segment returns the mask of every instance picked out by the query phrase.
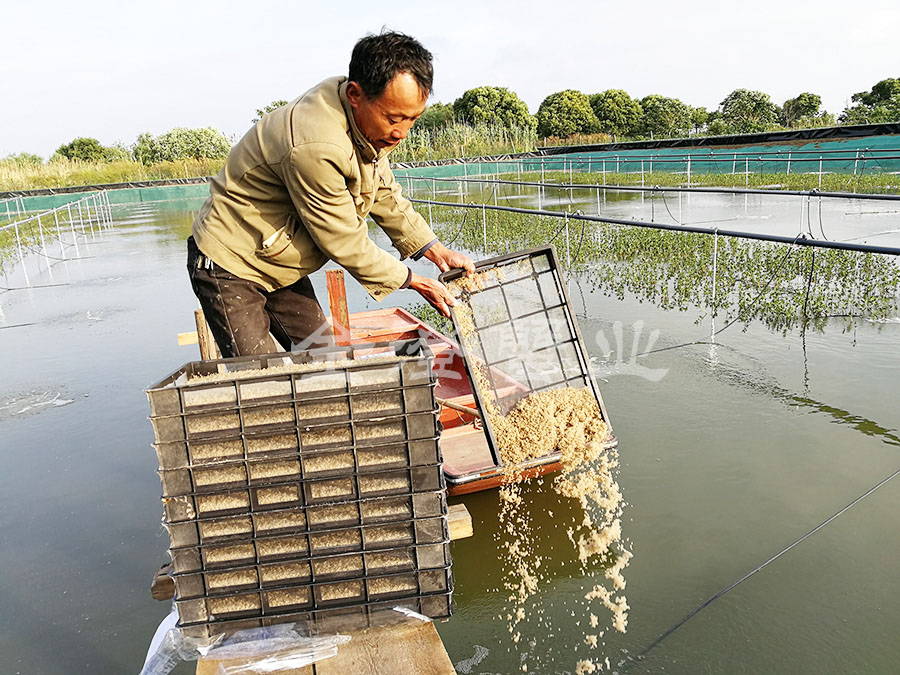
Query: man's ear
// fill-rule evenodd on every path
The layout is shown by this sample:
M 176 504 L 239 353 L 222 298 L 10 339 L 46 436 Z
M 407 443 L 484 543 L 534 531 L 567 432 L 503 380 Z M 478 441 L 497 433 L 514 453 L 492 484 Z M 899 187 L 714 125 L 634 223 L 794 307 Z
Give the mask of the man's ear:
M 354 81 L 348 81 L 346 89 L 346 94 L 348 101 L 353 109 L 357 108 L 364 97 L 364 93 L 359 84 Z

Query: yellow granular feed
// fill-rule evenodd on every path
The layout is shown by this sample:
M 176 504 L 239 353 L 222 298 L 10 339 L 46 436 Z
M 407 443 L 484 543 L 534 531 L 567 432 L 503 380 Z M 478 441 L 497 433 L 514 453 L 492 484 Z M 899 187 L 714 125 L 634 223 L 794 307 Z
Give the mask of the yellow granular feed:
M 256 437 L 248 436 L 246 439 L 247 450 L 248 454 L 267 452 L 277 450 L 285 450 L 298 449 L 299 445 L 295 434 L 280 434 L 279 435 Z
M 300 472 L 300 464 L 298 460 L 290 460 L 286 461 L 278 461 L 253 463 L 249 463 L 250 477 L 251 480 L 258 480 L 266 478 L 270 478 L 292 476 L 299 476 Z
M 352 479 L 339 479 L 334 480 L 322 481 L 315 482 L 310 484 L 309 489 L 310 495 L 312 499 L 323 499 L 335 497 L 343 497 L 352 496 L 354 492 L 354 485 Z
M 219 589 L 238 586 L 255 585 L 258 581 L 257 574 L 255 569 L 240 570 L 215 573 L 209 573 L 206 578 L 207 584 L 210 589 Z
M 623 633 L 627 624 L 627 604 L 623 596 L 613 596 L 626 587 L 622 572 L 632 556 L 622 540 L 621 523 L 623 499 L 615 479 L 618 462 L 617 450 L 607 446 L 608 432 L 598 405 L 591 391 L 585 388 L 563 388 L 532 393 L 523 399 L 506 415 L 501 414 L 483 364 L 470 364 L 504 465 L 504 484 L 500 488 L 501 508 L 500 519 L 505 538 L 502 543 L 507 577 L 504 585 L 514 609 L 508 616 L 510 632 L 518 643 L 517 624 L 525 618 L 525 601 L 538 591 L 543 578 L 541 557 L 536 554 L 530 516 L 522 502 L 521 483 L 525 480 L 517 467 L 523 462 L 559 451 L 562 470 L 552 483 L 557 494 L 579 501 L 584 515 L 582 521 L 569 528 L 569 536 L 575 545 L 578 560 L 585 569 L 590 560 L 600 560 L 605 566 L 604 575 L 612 588 L 599 584 L 584 597 L 587 602 L 599 599 L 612 613 L 612 625 Z M 474 319 L 467 294 L 484 288 L 490 273 L 503 275 L 499 269 L 464 279 L 451 287 L 451 293 L 462 299 L 454 308 L 462 339 L 469 354 L 478 353 Z M 589 661 L 579 661 L 577 668 L 578 673 L 593 673 L 596 667 Z
M 394 500 L 379 500 L 375 501 L 367 501 L 361 502 L 362 515 L 364 520 L 387 517 L 406 517 L 411 515 L 411 507 L 408 500 L 402 502 Z
M 260 566 L 260 574 L 263 582 L 267 583 L 281 581 L 287 579 L 310 579 L 310 573 L 309 562 L 301 563 L 288 563 L 273 565 Z
M 302 528 L 306 526 L 306 515 L 301 511 L 280 511 L 265 513 L 259 513 L 254 516 L 256 524 L 256 531 L 263 532 L 285 528 Z
M 210 432 L 229 429 L 235 429 L 240 427 L 240 421 L 237 413 L 225 413 L 214 415 L 201 415 L 193 416 L 189 415 L 185 417 L 186 428 L 189 434 L 205 433 Z
M 367 494 L 379 492 L 395 492 L 399 490 L 410 490 L 409 480 L 407 476 L 387 476 L 387 477 L 375 475 L 376 476 L 359 476 L 359 486 L 362 494 Z
M 196 497 L 198 509 L 200 513 L 216 512 L 241 508 L 249 508 L 249 497 L 246 492 L 233 492 L 229 493 L 198 496 Z
M 272 591 L 266 591 L 266 597 L 270 607 L 277 607 L 308 604 L 310 601 L 309 588 L 296 588 L 291 589 Z
M 352 452 L 329 452 L 316 455 L 307 456 L 304 460 L 304 468 L 307 475 L 339 470 L 345 470 L 352 471 L 354 465 Z
M 246 473 L 243 465 L 232 465 L 208 469 L 195 469 L 193 472 L 195 485 L 199 487 L 205 487 L 218 484 L 240 482 L 246 481 Z
M 362 581 L 354 581 L 352 582 L 344 582 L 337 584 L 331 584 L 319 587 L 319 591 L 321 600 L 326 601 L 339 600 L 349 598 L 359 597 L 363 594 Z
M 205 552 L 205 558 L 208 563 L 219 563 L 249 560 L 254 560 L 255 554 L 252 544 L 241 544 L 239 545 L 215 548 L 207 548 Z
M 359 517 L 359 513 L 356 504 L 352 503 L 350 504 L 341 504 L 309 509 L 308 514 L 309 521 L 311 526 L 317 526 L 326 525 L 330 523 L 340 523 L 346 521 L 357 521 Z
M 282 486 L 266 488 L 260 488 L 257 492 L 257 501 L 262 505 L 267 505 L 299 501 L 299 488 L 294 484 L 289 486 Z
M 369 554 L 367 561 L 367 567 L 371 570 L 379 570 L 402 567 L 406 568 L 410 568 L 414 566 L 414 561 L 412 555 L 405 551 L 387 551 L 385 552 Z
M 254 594 L 241 595 L 211 598 L 207 600 L 209 612 L 213 615 L 217 615 L 245 611 L 256 610 L 260 609 L 260 604 L 258 595 Z
M 237 518 L 230 518 L 225 520 L 203 521 L 199 521 L 199 526 L 201 538 L 206 539 L 216 537 L 221 537 L 239 534 L 248 534 L 252 532 L 252 525 L 249 517 L 244 516 Z
M 333 558 L 325 558 L 313 561 L 313 570 L 317 576 L 340 574 L 358 573 L 362 576 L 363 568 L 362 556 L 357 555 L 351 556 L 344 556 Z
M 347 531 L 328 532 L 309 535 L 313 551 L 320 552 L 332 549 L 350 547 L 356 547 L 360 546 L 360 539 L 359 532 L 355 530 L 345 530 Z
M 268 557 L 276 555 L 282 555 L 303 553 L 308 551 L 306 537 L 281 537 L 270 539 L 258 539 L 256 542 L 257 549 L 260 557 Z
M 368 585 L 370 596 L 375 596 L 396 593 L 414 593 L 418 590 L 416 582 L 406 577 L 399 578 L 391 577 L 381 577 L 379 578 L 373 578 L 368 580 Z

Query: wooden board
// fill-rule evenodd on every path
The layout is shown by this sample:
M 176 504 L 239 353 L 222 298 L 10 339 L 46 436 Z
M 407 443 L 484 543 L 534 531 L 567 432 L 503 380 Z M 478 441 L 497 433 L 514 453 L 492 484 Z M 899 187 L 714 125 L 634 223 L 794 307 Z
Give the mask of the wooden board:
M 433 623 L 411 619 L 399 625 L 367 629 L 349 633 L 351 641 L 339 646 L 337 655 L 304 668 L 279 670 L 280 675 L 402 675 L 452 675 L 456 672 Z M 197 675 L 216 675 L 220 662 L 213 660 L 199 660 L 196 671 Z M 229 660 L 221 662 L 226 665 L 234 665 L 248 662 L 244 660 Z

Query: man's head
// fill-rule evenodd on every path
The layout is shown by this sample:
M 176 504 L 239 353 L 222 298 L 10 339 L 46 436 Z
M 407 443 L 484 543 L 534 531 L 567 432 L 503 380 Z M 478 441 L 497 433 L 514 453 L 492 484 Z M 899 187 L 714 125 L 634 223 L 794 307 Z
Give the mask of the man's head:
M 413 123 L 423 112 L 432 89 L 433 73 L 432 54 L 413 38 L 396 32 L 387 32 L 365 37 L 358 41 L 353 50 L 349 68 L 349 80 L 346 93 L 358 127 L 377 150 L 394 147 L 406 136 Z

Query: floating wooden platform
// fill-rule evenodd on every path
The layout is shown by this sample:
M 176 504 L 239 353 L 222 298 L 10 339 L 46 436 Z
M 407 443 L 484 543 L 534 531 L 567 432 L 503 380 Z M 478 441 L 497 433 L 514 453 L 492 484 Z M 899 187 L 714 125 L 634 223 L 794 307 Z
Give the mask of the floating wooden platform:
M 456 672 L 433 623 L 410 620 L 410 622 L 394 626 L 372 628 L 350 633 L 351 641 L 339 646 L 337 655 L 312 665 L 297 669 L 278 670 L 281 675 L 452 675 Z M 238 659 L 228 661 L 202 660 L 198 662 L 196 675 L 216 675 L 220 663 L 228 665 L 248 662 Z

